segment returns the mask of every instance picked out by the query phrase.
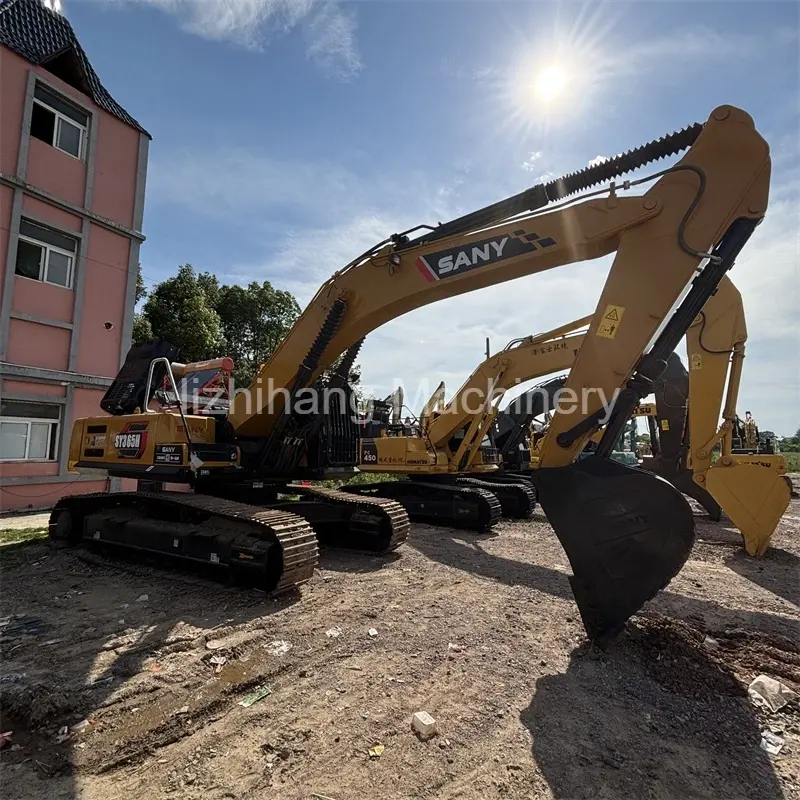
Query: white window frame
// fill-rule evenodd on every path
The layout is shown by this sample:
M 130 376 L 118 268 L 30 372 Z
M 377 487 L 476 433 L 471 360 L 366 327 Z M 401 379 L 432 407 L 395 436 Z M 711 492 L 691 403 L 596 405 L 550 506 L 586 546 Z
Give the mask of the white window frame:
M 50 145 L 71 157 L 76 158 L 81 161 L 85 161 L 88 127 L 63 114 L 54 108 L 38 98 L 34 98 L 32 102 L 41 106 L 55 115 L 56 121 L 54 127 L 53 140 Z M 80 132 L 79 151 L 78 156 L 58 146 L 60 127 L 63 121 L 77 128 Z
M 68 289 L 73 289 L 73 282 L 76 253 L 65 250 L 58 247 L 19 233 L 18 239 L 40 247 L 44 250 L 44 258 L 40 258 L 39 271 L 39 279 L 27 278 L 30 280 L 35 280 Z M 47 280 L 46 276 L 49 272 L 49 255 L 51 251 L 66 256 L 69 260 L 69 264 L 67 272 L 67 283 L 63 284 Z M 19 274 L 15 272 L 16 277 L 28 277 Z
M 16 424 L 27 424 L 25 455 L 23 458 L 8 458 L 0 453 L 0 462 L 26 463 L 58 463 L 59 438 L 61 425 L 60 413 L 57 418 L 33 418 L 6 416 L 0 416 L 0 428 L 4 422 Z M 49 454 L 52 448 L 55 457 L 33 458 L 29 457 L 31 437 L 30 426 L 36 423 L 49 425 L 45 451 Z

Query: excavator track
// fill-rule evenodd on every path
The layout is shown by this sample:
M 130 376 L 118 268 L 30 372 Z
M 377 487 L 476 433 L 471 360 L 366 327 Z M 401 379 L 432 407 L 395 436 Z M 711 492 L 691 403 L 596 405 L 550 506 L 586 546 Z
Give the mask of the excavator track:
M 160 492 L 123 492 L 68 496 L 61 499 L 52 511 L 49 523 L 49 536 L 53 545 L 77 544 L 82 541 L 105 545 L 127 552 L 160 556 L 170 563 L 205 565 L 217 570 L 226 570 L 231 578 L 274 595 L 292 590 L 310 579 L 318 560 L 317 538 L 310 524 L 299 515 L 280 509 L 269 509 L 200 494 Z
M 392 552 L 405 542 L 410 526 L 409 515 L 400 503 L 383 497 L 357 496 L 349 492 L 317 486 L 288 484 L 284 492 L 301 495 L 301 501 L 292 501 L 285 506 L 304 517 L 313 525 L 321 544 L 331 547 L 380 554 Z
M 392 500 L 403 507 L 411 520 L 437 525 L 486 532 L 500 519 L 502 512 L 500 502 L 492 492 L 478 487 L 465 487 L 429 481 L 399 480 L 367 484 L 362 484 L 342 487 L 345 492 L 377 499 L 384 498 Z
M 517 519 L 527 519 L 531 517 L 535 509 L 537 500 L 537 494 L 534 488 L 523 479 L 518 482 L 512 481 L 501 481 L 487 480 L 470 477 L 457 477 L 456 484 L 460 486 L 475 486 L 486 490 L 495 495 L 500 503 L 503 517 Z

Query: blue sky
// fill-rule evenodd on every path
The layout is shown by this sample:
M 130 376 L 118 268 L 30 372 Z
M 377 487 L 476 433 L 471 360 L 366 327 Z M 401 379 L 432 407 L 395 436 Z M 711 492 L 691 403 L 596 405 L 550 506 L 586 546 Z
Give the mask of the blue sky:
M 548 3 L 544 2 L 362 2 L 342 4 L 312 0 L 64 0 L 64 9 L 106 87 L 152 134 L 142 264 L 148 284 L 165 278 L 186 261 L 231 283 L 267 279 L 307 302 L 319 284 L 368 245 L 410 225 L 449 219 L 550 177 L 581 168 L 597 156 L 616 154 L 707 116 L 720 103 L 733 103 L 749 111 L 772 147 L 773 175 L 769 213 L 730 275 L 744 295 L 750 337 L 739 406 L 753 411 L 761 426 L 789 435 L 800 425 L 800 68 L 798 4 L 791 2 Z M 425 378 L 431 391 L 442 378 L 452 392 L 481 359 L 486 335 L 497 350 L 513 338 L 544 330 L 593 311 L 609 262 L 579 264 L 432 305 L 387 324 L 369 337 L 360 357 L 365 381 L 379 397 Z M 554 64 L 567 76 L 563 92 L 548 104 L 531 90 L 532 77 Z

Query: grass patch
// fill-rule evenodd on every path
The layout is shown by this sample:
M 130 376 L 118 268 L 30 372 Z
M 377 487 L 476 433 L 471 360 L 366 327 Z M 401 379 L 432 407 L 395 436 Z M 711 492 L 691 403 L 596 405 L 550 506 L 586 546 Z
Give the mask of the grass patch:
M 787 472 L 800 472 L 800 453 L 796 452 L 786 452 L 781 454 L 785 457 Z
M 31 541 L 46 538 L 48 535 L 48 527 L 43 527 L 17 528 L 0 529 L 0 546 L 15 543 Z

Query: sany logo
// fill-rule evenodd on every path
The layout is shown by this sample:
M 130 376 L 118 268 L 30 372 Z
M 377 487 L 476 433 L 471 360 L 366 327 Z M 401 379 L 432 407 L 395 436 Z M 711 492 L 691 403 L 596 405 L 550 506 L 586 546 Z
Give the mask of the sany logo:
M 557 244 L 555 240 L 550 237 L 543 238 L 519 228 L 506 236 L 474 242 L 469 245 L 443 250 L 418 257 L 416 264 L 419 270 L 428 281 L 435 281 L 460 274 L 467 271 L 504 260 L 539 251 Z
M 438 260 L 438 273 L 442 275 L 465 266 L 470 267 L 482 262 L 489 262 L 493 257 L 498 258 L 502 257 L 503 250 L 508 240 L 507 236 L 498 241 L 490 241 L 480 247 L 474 245 L 470 251 L 466 249 L 459 251 L 454 259 L 453 255 L 446 255 Z
M 118 452 L 119 457 L 124 458 L 132 458 L 136 459 L 141 458 L 146 448 L 148 423 L 144 422 L 127 423 L 120 433 L 116 434 L 114 440 L 114 445 Z

